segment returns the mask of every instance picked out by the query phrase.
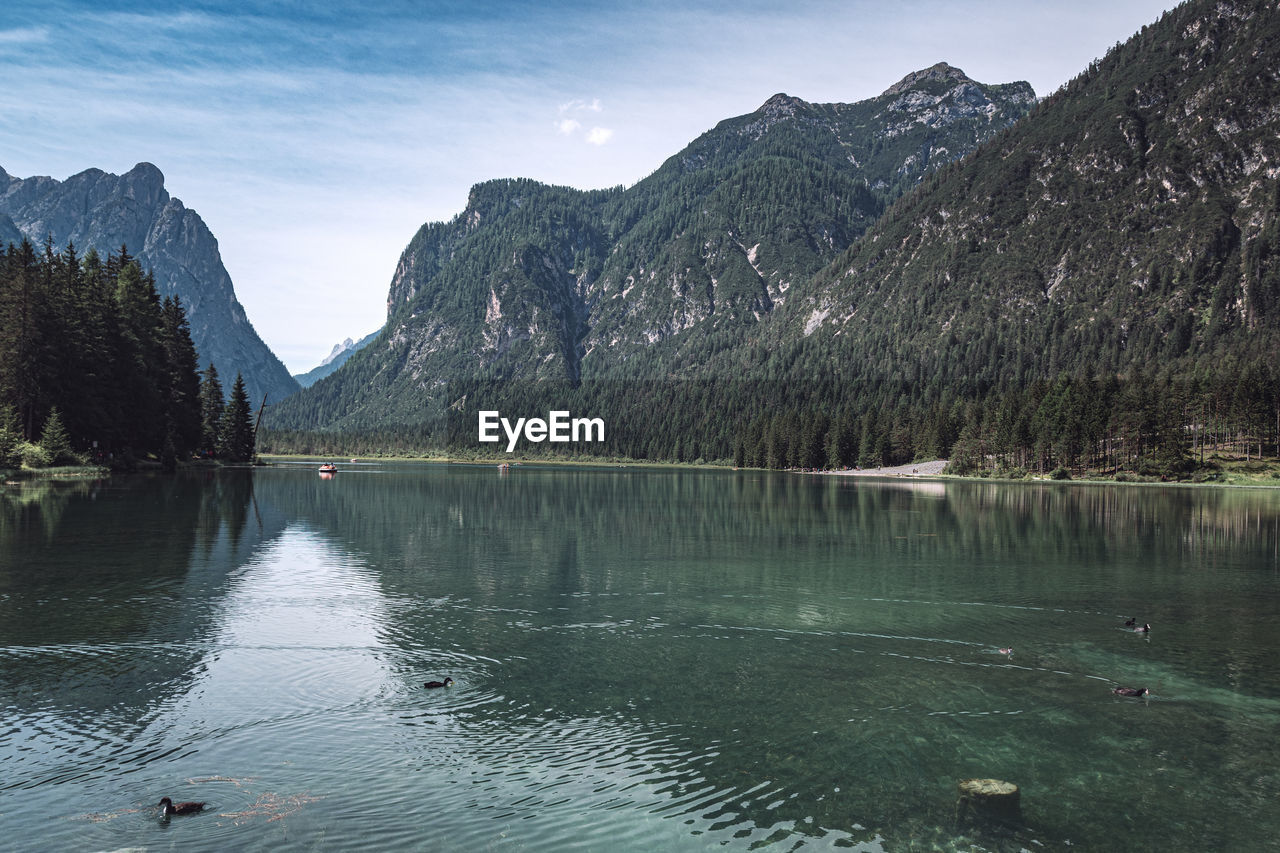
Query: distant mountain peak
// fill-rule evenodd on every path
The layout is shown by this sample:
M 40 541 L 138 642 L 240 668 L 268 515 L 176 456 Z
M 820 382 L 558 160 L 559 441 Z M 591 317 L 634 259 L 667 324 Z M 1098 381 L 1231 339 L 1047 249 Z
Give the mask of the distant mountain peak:
M 807 106 L 806 102 L 801 99 L 782 93 L 778 93 L 769 98 L 758 111 L 770 117 L 794 116 L 797 110 Z
M 335 344 L 330 354 L 321 362 L 321 366 L 328 365 L 345 352 L 351 349 L 356 345 L 352 338 L 348 337 L 341 343 Z
M 158 187 L 163 188 L 165 178 L 161 170 L 153 164 L 145 161 L 138 163 L 131 169 L 120 177 L 133 186 L 144 185 L 150 187 Z M 102 174 L 101 170 L 95 170 Z
M 293 376 L 303 388 L 308 388 L 320 380 L 335 372 L 357 352 L 367 346 L 377 337 L 381 330 L 380 329 L 356 341 L 348 337 L 341 344 L 336 344 L 329 356 L 322 361 L 320 365 L 305 373 Z
M 939 62 L 929 68 L 913 72 L 907 75 L 898 82 L 884 91 L 880 97 L 897 95 L 916 87 L 923 83 L 935 81 L 963 83 L 964 82 L 974 82 L 960 69 L 943 62 Z
M 140 161 L 124 175 L 139 177 L 143 176 L 163 182 L 164 178 L 162 171 L 155 165 L 147 161 Z

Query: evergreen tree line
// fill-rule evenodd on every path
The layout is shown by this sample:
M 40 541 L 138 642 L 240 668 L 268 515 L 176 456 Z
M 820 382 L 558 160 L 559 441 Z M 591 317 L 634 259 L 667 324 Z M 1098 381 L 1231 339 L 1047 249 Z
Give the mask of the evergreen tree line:
M 843 469 L 891 466 L 935 458 L 949 458 L 951 473 L 1070 473 L 1088 470 L 1116 474 L 1126 471 L 1147 475 L 1182 476 L 1204 462 L 1210 452 L 1257 458 L 1280 453 L 1280 374 L 1270 362 L 1260 359 L 1241 365 L 1229 360 L 1212 373 L 1179 374 L 1169 371 L 1155 375 L 1139 370 L 1124 378 L 1061 374 L 1054 381 L 1036 380 L 1024 388 L 997 391 L 980 399 L 830 412 L 822 410 L 759 416 L 735 440 L 734 465 L 773 468 Z
M 226 403 L 215 371 L 210 364 L 203 385 L 185 311 L 178 296 L 160 298 L 155 280 L 124 247 L 104 258 L 91 248 L 81 258 L 72 244 L 57 252 L 49 239 L 40 250 L 25 240 L 0 252 L 0 467 L 74 462 L 88 458 L 125 464 L 147 454 L 171 463 L 198 453 L 246 462 L 253 454 L 249 401 L 239 375 Z
M 950 458 L 953 473 L 995 472 L 1009 474 L 1097 471 L 1182 477 L 1217 452 L 1249 458 L 1280 453 L 1280 371 L 1266 358 L 1241 362 L 1228 357 L 1211 367 L 1154 373 L 1138 369 L 1125 376 L 1062 373 L 1052 380 L 1037 379 L 1023 387 L 1005 387 L 980 397 L 922 400 L 906 391 L 860 395 L 850 386 L 832 381 L 799 383 L 687 381 L 669 382 L 454 382 L 447 393 L 452 403 L 441 412 L 425 413 L 415 424 L 358 432 L 271 431 L 263 440 L 275 452 L 387 454 L 445 453 L 458 458 L 503 456 L 507 442 L 481 445 L 478 441 L 478 411 L 492 408 L 509 417 L 546 417 L 551 410 L 569 410 L 574 417 L 601 417 L 607 425 L 603 444 L 519 443 L 518 457 L 625 459 L 783 469 L 836 469 L 884 467 L 937 458 Z

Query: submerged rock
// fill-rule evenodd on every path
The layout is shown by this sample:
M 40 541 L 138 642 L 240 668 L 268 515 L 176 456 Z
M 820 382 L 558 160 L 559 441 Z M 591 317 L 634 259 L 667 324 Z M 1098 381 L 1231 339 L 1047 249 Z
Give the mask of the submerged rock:
M 956 808 L 957 821 L 993 821 L 1004 824 L 1021 823 L 1020 791 L 1017 785 L 1001 780 L 987 778 L 961 780 L 958 784 L 958 798 Z

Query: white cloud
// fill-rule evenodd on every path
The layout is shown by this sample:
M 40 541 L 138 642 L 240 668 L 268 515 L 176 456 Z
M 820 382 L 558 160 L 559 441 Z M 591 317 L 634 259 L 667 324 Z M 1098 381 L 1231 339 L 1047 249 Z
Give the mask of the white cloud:
M 23 28 L 6 29 L 0 30 L 0 45 L 13 44 L 30 44 L 47 42 L 49 38 L 49 30 L 45 27 L 27 27 Z
M 560 119 L 556 123 L 557 130 L 562 135 L 573 136 L 583 129 L 582 122 L 570 116 L 591 113 L 602 113 L 604 109 L 600 98 L 594 98 L 589 101 L 584 99 L 575 99 L 559 104 Z M 614 133 L 612 129 L 595 126 L 586 133 L 585 140 L 588 144 L 599 146 L 603 145 L 610 141 Z
M 603 107 L 599 98 L 594 98 L 590 102 L 580 99 L 575 99 L 564 103 L 560 105 L 559 110 L 561 114 L 572 112 L 590 112 L 599 113 L 603 111 Z

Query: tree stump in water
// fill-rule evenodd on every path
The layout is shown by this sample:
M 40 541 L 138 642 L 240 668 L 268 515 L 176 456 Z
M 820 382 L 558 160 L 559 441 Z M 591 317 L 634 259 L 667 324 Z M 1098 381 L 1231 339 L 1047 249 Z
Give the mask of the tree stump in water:
M 956 807 L 956 821 L 972 820 L 991 821 L 1007 824 L 1021 823 L 1020 792 L 1018 786 L 1008 782 L 994 779 L 969 779 L 958 782 L 959 796 Z

